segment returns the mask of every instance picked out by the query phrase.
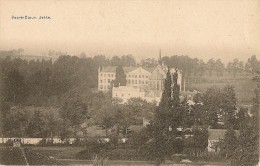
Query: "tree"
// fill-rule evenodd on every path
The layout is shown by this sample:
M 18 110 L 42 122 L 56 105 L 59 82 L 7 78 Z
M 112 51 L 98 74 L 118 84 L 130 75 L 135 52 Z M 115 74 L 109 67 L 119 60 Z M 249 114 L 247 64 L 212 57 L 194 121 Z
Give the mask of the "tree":
M 196 126 L 192 128 L 193 137 L 194 143 L 192 149 L 193 147 L 193 152 L 194 156 L 199 157 L 197 156 L 201 156 L 207 147 L 208 145 L 208 132 L 207 128 L 199 127 Z
M 153 58 L 148 58 L 146 59 L 142 59 L 141 62 L 141 66 L 144 67 L 157 67 L 155 66 L 159 63 Z
M 104 97 L 100 108 L 96 110 L 93 116 L 95 123 L 100 126 L 104 129 L 105 129 L 106 135 L 107 137 L 108 135 L 108 130 L 112 128 L 115 125 L 116 121 L 115 117 L 117 112 L 116 111 L 116 107 L 113 103 L 111 99 L 105 98 Z
M 132 112 L 133 112 L 134 123 L 137 125 L 142 125 L 143 119 L 149 119 L 149 120 L 153 119 L 154 115 L 154 110 L 156 106 L 156 103 L 150 103 L 145 100 L 144 100 L 140 98 L 131 98 L 127 101 L 126 106 L 128 106 L 131 111 Z
M 258 122 L 256 122 L 252 119 L 248 119 L 248 122 L 245 123 L 239 131 L 240 131 L 240 133 L 238 139 L 238 145 L 235 151 L 235 154 L 233 155 L 232 162 L 233 165 L 246 166 L 254 166 L 258 163 L 259 151 L 258 146 L 259 134 L 258 127 L 256 126 Z
M 45 129 L 45 123 L 43 119 L 43 116 L 42 116 L 40 111 L 35 111 L 33 117 L 29 123 L 27 128 L 26 131 L 26 132 L 29 137 L 38 138 L 43 138 L 47 136 L 47 131 Z
M 25 87 L 24 78 L 19 71 L 15 69 L 11 69 L 4 77 L 4 88 L 3 90 L 5 94 L 4 96 L 7 97 L 3 100 L 10 102 L 17 103 L 21 102 L 24 98 L 25 96 Z
M 118 66 L 116 69 L 115 79 L 114 82 L 114 86 L 116 87 L 121 86 L 125 86 L 127 81 L 126 79 L 126 75 L 125 74 L 122 66 Z
M 81 97 L 80 97 L 78 92 L 71 92 L 68 94 L 69 95 L 64 97 L 64 101 L 60 110 L 59 113 L 62 119 L 63 119 L 65 123 L 69 123 L 69 127 L 70 125 L 72 127 L 74 131 L 74 135 L 76 136 L 77 131 L 80 127 L 80 123 L 81 125 L 88 117 L 89 119 L 88 114 L 87 105 L 84 103 L 82 101 Z
M 93 60 L 96 66 L 98 67 L 105 66 L 109 66 L 110 64 L 109 58 L 108 60 L 104 55 L 96 55 L 98 56 L 94 56 Z
M 260 105 L 259 101 L 259 84 L 255 91 L 256 93 L 256 98 L 252 101 L 254 101 L 254 104 L 251 112 L 251 116 L 246 116 L 240 126 L 239 130 L 238 145 L 232 158 L 232 163 L 233 165 L 246 166 L 255 166 L 259 161 L 259 109 Z
M 215 68 L 216 63 L 214 59 L 210 58 L 212 59 L 208 60 L 207 65 L 207 69 L 209 73 L 210 78 L 211 77 L 213 72 L 214 71 L 216 67 Z
M 227 68 L 228 72 L 233 74 L 234 78 L 238 75 L 237 74 L 242 72 L 244 68 L 243 66 L 243 62 L 238 60 L 237 58 L 232 61 L 234 62 L 229 62 L 227 66 Z
M 124 55 L 121 57 L 121 61 L 124 63 L 120 65 L 127 66 L 136 66 L 136 62 L 133 56 L 131 55 Z
M 234 88 L 232 86 L 226 85 L 222 90 L 222 94 L 221 109 L 221 113 L 224 117 L 224 121 L 226 128 L 232 127 L 233 129 L 235 122 L 236 116 L 236 109 L 237 111 L 236 104 L 237 101 Z
M 250 57 L 247 62 L 245 67 L 247 71 L 253 73 L 251 74 L 255 74 L 258 70 L 259 71 L 260 66 L 258 61 L 256 57 L 256 55 L 254 55 Z
M 223 63 L 222 63 L 220 59 L 217 59 L 215 63 L 215 69 L 217 73 L 218 78 L 219 76 L 223 76 L 223 72 L 225 71 L 225 67 Z
M 48 137 L 52 138 L 53 140 L 53 138 L 56 134 L 57 136 L 61 125 L 60 120 L 61 122 L 61 120 L 59 116 L 54 114 L 53 112 L 50 112 L 43 116 L 44 119 L 45 129 L 47 133 Z
M 222 99 L 221 91 L 219 88 L 215 87 L 210 87 L 212 88 L 208 88 L 205 93 L 204 93 L 202 97 L 203 109 L 207 114 L 205 119 L 207 120 L 207 125 L 211 126 L 213 128 L 218 128 L 218 119 L 219 121 L 218 115 L 220 115 L 220 113 L 221 107 L 220 107 Z
M 232 126 L 230 126 L 227 130 L 224 136 L 224 138 L 220 145 L 220 151 L 221 155 L 225 157 L 226 159 L 230 160 L 236 156 L 234 156 L 235 154 L 236 149 L 238 146 L 238 139 L 236 135 L 236 132 Z
M 178 134 L 177 128 L 181 125 L 181 121 L 182 121 L 180 113 L 181 111 L 181 106 L 179 102 L 179 87 L 177 83 L 178 76 L 177 71 L 171 76 L 169 68 L 166 77 L 165 81 L 164 90 L 159 105 L 156 109 L 155 118 L 148 127 L 148 135 L 150 136 L 151 140 L 147 146 L 148 154 L 148 158 L 152 159 L 156 161 L 156 165 L 160 165 L 164 161 L 166 157 L 170 157 L 174 153 L 180 153 L 182 150 L 182 139 L 177 138 Z
M 198 63 L 198 71 L 200 76 L 203 76 L 205 72 L 206 68 L 206 65 L 204 61 L 203 60 L 199 60 Z

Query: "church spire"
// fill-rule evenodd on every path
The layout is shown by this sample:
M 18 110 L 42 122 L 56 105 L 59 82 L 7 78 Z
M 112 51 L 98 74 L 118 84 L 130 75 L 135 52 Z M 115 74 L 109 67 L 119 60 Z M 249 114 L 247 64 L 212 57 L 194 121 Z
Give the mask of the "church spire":
M 161 48 L 159 52 L 158 65 L 162 65 L 161 50 Z

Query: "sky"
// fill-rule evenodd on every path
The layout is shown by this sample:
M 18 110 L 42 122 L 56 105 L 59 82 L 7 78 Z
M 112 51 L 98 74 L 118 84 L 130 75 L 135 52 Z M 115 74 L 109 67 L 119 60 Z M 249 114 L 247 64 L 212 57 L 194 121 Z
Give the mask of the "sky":
M 124 1 L 118 0 L 52 0 L 39 0 L 35 1 L 29 0 L 0 0 L 0 50 L 7 50 L 21 48 L 25 49 L 25 53 L 39 55 L 50 50 L 62 51 L 72 55 L 79 54 L 84 51 L 88 57 L 100 54 L 108 56 L 132 54 L 137 60 L 143 58 L 158 58 L 160 48 L 163 56 L 176 55 L 188 55 L 193 58 L 197 58 L 207 60 L 211 58 L 217 59 L 219 58 L 224 62 L 230 61 L 235 58 L 246 61 L 251 55 L 255 55 L 260 59 L 260 0 L 157 0 L 128 0 Z M 17 19 L 11 19 L 15 16 L 34 16 L 38 18 L 33 20 Z M 47 16 L 52 18 L 50 19 L 40 20 L 38 16 Z

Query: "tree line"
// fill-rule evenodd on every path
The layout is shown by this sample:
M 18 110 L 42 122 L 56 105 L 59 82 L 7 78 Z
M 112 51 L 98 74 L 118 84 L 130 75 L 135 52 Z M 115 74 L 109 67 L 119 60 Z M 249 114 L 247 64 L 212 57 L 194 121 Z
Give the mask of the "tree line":
M 225 66 L 225 64 L 219 59 L 216 60 L 212 58 L 205 62 L 203 60 L 196 58 L 191 58 L 188 56 L 179 56 L 176 55 L 172 56 L 166 56 L 162 58 L 162 60 L 165 64 L 165 65 L 170 67 L 173 68 L 177 67 L 178 69 L 182 70 L 185 77 L 188 78 L 192 76 L 196 77 L 207 76 L 212 77 L 210 76 L 215 76 L 219 77 L 223 76 L 224 72 L 227 72 L 231 74 L 235 77 L 240 73 L 242 72 L 246 72 L 252 74 L 256 74 L 257 70 L 258 72 L 260 68 L 260 63 L 257 59 L 255 55 L 251 56 L 246 62 L 241 61 L 237 58 L 230 62 Z

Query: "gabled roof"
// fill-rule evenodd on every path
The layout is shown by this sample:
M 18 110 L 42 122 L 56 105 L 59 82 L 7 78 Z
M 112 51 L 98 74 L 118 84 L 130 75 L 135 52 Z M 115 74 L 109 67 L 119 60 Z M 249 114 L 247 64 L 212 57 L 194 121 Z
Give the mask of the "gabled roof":
M 152 73 L 152 76 L 151 74 L 150 79 L 155 80 L 161 80 L 165 79 L 166 75 L 165 71 L 163 70 L 162 66 L 158 65 L 154 70 Z
M 139 67 L 123 67 L 124 72 L 127 73 L 132 71 L 138 68 Z
M 157 67 L 142 67 L 143 69 L 148 71 L 152 73 L 155 69 Z
M 116 66 L 109 66 L 105 67 L 102 67 L 101 71 L 104 72 L 114 72 L 115 74 L 116 70 Z M 132 71 L 136 69 L 138 69 L 138 67 L 123 67 L 124 72 L 127 73 Z M 143 69 L 151 73 L 153 71 L 154 71 L 155 68 L 154 67 L 150 68 L 144 67 L 140 67 Z

